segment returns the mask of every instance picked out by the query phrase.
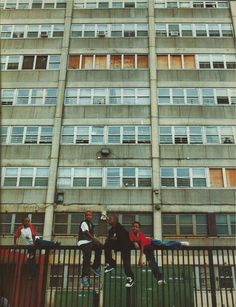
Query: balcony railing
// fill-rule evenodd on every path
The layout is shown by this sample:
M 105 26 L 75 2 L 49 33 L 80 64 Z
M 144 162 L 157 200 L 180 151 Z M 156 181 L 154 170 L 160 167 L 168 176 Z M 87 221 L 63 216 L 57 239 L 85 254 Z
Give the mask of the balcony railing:
M 97 277 L 91 272 L 89 288 L 83 288 L 80 281 L 82 254 L 78 247 L 66 246 L 53 249 L 36 249 L 24 246 L 0 246 L 0 292 L 1 300 L 6 304 L 0 306 L 23 307 L 42 307 L 46 306 L 55 307 L 113 307 L 190 307 L 231 307 L 236 306 L 236 247 L 187 247 L 180 250 L 160 249 L 154 251 L 159 265 L 162 269 L 166 283 L 164 286 L 159 286 L 146 262 L 142 267 L 137 266 L 139 251 L 132 251 L 131 263 L 135 278 L 135 285 L 131 288 L 125 288 L 126 277 L 123 271 L 120 253 L 113 254 L 117 261 L 117 268 L 110 273 L 104 274 L 104 258 L 102 254 L 102 262 L 101 277 Z

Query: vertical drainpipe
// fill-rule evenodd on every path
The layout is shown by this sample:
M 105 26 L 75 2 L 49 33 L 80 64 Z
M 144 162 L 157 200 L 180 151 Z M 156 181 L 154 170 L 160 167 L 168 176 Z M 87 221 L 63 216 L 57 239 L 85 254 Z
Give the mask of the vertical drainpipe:
M 150 87 L 151 111 L 151 121 L 152 143 L 151 147 L 152 161 L 152 168 L 153 188 L 152 195 L 153 217 L 153 230 L 154 238 L 161 239 L 162 235 L 161 222 L 161 211 L 160 176 L 160 164 L 159 141 L 159 135 L 158 130 L 159 120 L 157 100 L 157 74 L 156 51 L 156 46 L 155 23 L 155 15 L 154 0 L 148 0 L 148 14 L 149 36 L 149 51 Z
M 69 50 L 70 34 L 71 23 L 73 10 L 73 0 L 67 0 L 66 3 L 67 3 L 65 15 L 64 28 L 65 26 L 64 33 L 61 51 L 61 59 L 59 76 L 58 85 L 58 94 L 54 120 L 53 133 L 52 146 L 50 159 L 49 178 L 47 193 L 46 198 L 45 214 L 44 229 L 43 235 L 44 239 L 50 240 L 52 235 L 55 195 L 56 189 L 57 171 L 59 162 L 60 146 L 60 139 L 63 116 L 64 95 L 66 83 L 67 67 L 67 62 Z

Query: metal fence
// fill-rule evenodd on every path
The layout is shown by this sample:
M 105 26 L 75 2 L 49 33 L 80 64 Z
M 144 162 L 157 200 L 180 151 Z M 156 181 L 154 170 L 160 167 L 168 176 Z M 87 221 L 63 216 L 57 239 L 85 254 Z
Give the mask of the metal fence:
M 135 285 L 131 288 L 125 288 L 126 277 L 123 271 L 121 258 L 119 251 L 115 255 L 117 262 L 117 268 L 110 273 L 104 274 L 103 265 L 101 277 L 97 277 L 91 272 L 89 288 L 83 288 L 80 281 L 82 254 L 78 247 L 66 246 L 53 249 L 35 249 L 23 246 L 0 246 L 0 306 L 23 307 L 42 307 L 46 306 L 58 307 L 134 307 L 231 307 L 236 306 L 236 247 L 187 247 L 180 250 L 161 249 L 154 251 L 159 265 L 162 269 L 166 283 L 164 286 L 159 286 L 146 262 L 142 267 L 137 266 L 139 256 L 137 251 L 132 251 L 131 263 L 135 278 Z M 104 265 L 104 258 L 102 254 L 102 262 Z

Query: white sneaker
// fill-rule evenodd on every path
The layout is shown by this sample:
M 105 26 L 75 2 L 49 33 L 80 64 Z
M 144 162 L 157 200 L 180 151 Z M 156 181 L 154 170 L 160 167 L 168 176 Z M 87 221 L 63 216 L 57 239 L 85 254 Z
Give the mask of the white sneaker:
M 166 281 L 164 280 L 158 280 L 158 282 L 157 282 L 159 286 L 165 285 L 166 283 Z
M 126 282 L 125 287 L 129 287 L 128 288 L 132 287 L 134 283 L 134 279 L 131 277 L 127 277 L 127 278 Z
M 182 241 L 180 242 L 182 246 L 189 246 L 190 245 L 189 242 L 185 241 Z

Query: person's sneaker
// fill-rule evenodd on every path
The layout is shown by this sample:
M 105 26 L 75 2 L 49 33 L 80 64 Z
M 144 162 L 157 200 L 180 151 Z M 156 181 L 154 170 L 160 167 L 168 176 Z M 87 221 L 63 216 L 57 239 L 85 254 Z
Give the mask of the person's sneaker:
M 108 264 L 107 264 L 104 269 L 104 273 L 107 273 L 113 270 L 114 269 L 116 268 L 112 266 Z
M 158 280 L 157 282 L 159 286 L 162 286 L 166 284 L 166 281 L 161 279 L 162 280 Z
M 132 287 L 134 283 L 134 279 L 131 277 L 127 277 L 125 287 L 129 288 Z
M 87 277 L 85 276 L 83 277 L 81 277 L 81 282 L 83 287 L 89 287 L 89 282 Z
M 94 269 L 92 266 L 91 269 L 95 276 L 101 276 L 101 273 L 99 269 Z
M 182 241 L 180 242 L 182 246 L 189 246 L 190 245 L 189 242 L 185 241 Z

